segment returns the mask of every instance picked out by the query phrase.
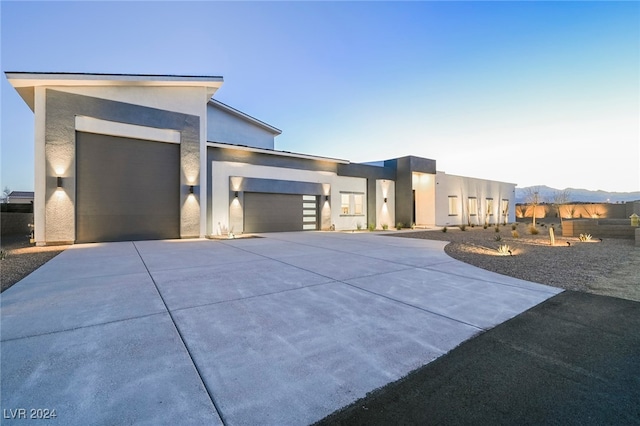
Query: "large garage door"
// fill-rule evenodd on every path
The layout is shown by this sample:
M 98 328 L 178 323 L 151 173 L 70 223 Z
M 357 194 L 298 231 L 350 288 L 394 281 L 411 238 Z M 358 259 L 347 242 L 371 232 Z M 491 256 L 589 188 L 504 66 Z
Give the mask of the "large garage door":
M 287 194 L 257 193 L 245 192 L 244 197 L 244 232 L 248 233 L 257 232 L 272 232 L 295 231 L 317 229 L 317 202 L 315 196 Z
M 76 137 L 76 165 L 77 172 L 76 189 L 76 242 L 120 241 L 150 239 L 179 238 L 180 214 L 179 206 L 180 148 L 178 144 L 164 143 L 77 132 Z

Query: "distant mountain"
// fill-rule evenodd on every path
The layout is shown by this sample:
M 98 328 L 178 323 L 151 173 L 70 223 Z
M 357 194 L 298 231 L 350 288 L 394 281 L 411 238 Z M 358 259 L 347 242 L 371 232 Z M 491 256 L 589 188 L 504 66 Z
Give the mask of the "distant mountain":
M 571 202 L 589 202 L 593 203 L 608 202 L 614 203 L 632 201 L 640 201 L 640 191 L 634 192 L 608 192 L 600 190 L 596 191 L 572 188 L 565 188 L 569 193 L 569 198 Z M 547 186 L 541 185 L 537 187 L 542 202 L 551 202 L 555 193 L 560 190 Z M 529 189 L 534 187 L 525 187 L 523 188 L 516 188 L 515 193 L 516 203 L 524 203 L 526 200 L 526 194 Z

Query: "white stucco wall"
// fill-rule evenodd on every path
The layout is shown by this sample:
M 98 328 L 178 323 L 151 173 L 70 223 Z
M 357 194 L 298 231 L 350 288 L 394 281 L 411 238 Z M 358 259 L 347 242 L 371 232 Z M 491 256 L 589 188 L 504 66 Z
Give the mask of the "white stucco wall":
M 507 222 L 515 222 L 515 184 L 453 175 L 448 175 L 443 172 L 436 172 L 436 225 L 441 226 L 467 224 L 469 219 L 468 198 L 473 197 L 477 198 L 478 210 L 476 215 L 471 217 L 471 223 L 478 225 L 484 224 L 487 217 L 486 211 L 488 198 L 493 198 L 493 209 L 488 218 L 489 223 L 504 222 L 500 211 L 502 199 L 509 200 L 509 207 L 507 217 Z M 449 216 L 449 196 L 457 196 L 458 212 L 457 216 Z
M 235 191 L 231 186 L 241 183 L 230 181 L 230 177 L 271 179 L 315 183 L 321 183 L 326 193 L 331 193 L 328 206 L 324 199 L 320 199 L 321 212 L 326 213 L 326 209 L 330 208 L 330 220 L 337 230 L 344 230 L 355 229 L 359 221 L 366 229 L 366 178 L 341 177 L 332 172 L 318 171 L 251 165 L 245 163 L 213 161 L 211 169 L 212 173 L 212 195 L 211 199 L 212 217 L 212 234 L 218 235 L 221 227 L 227 229 L 232 225 L 235 233 L 243 232 L 241 223 L 230 223 L 230 209 L 242 207 L 236 204 L 232 205 L 230 191 Z M 364 216 L 340 216 L 340 191 L 356 192 L 364 194 Z M 322 224 L 322 228 L 327 227 L 326 219 Z
M 274 134 L 271 132 L 261 127 L 221 109 L 211 104 L 207 104 L 207 115 L 208 127 L 207 140 L 211 142 L 216 142 L 248 146 L 259 148 L 274 149 Z

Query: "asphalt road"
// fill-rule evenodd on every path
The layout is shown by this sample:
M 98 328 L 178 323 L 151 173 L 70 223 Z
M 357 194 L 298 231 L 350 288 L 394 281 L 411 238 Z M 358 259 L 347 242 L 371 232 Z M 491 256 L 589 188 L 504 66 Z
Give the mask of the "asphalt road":
M 321 425 L 451 424 L 456 425 L 543 424 L 574 425 L 640 425 L 640 303 L 617 298 L 567 291 L 462 344 L 448 354 L 417 370 L 400 380 L 370 393 L 364 398 L 320 421 Z

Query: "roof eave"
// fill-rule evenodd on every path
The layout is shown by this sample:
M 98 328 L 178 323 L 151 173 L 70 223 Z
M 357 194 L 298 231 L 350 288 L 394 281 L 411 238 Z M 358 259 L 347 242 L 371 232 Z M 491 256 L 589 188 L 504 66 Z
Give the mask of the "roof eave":
M 275 136 L 280 135 L 283 131 L 245 113 L 234 108 L 219 101 L 215 99 L 210 99 L 209 104 L 222 110 L 241 119 L 249 122 L 271 133 Z
M 90 73 L 51 73 L 29 72 L 17 72 L 10 71 L 5 72 L 6 78 L 32 110 L 34 109 L 34 99 L 35 87 L 58 86 L 138 86 L 161 87 L 206 87 L 209 98 L 223 83 L 223 78 L 219 76 L 158 75 L 142 74 L 112 74 Z

